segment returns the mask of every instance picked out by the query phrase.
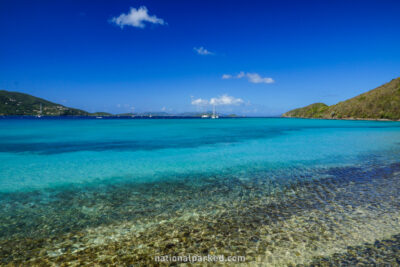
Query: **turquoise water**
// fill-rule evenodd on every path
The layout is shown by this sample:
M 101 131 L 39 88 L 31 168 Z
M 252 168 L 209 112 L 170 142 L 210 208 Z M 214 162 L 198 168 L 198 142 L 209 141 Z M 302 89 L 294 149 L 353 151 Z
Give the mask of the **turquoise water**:
M 400 122 L 317 120 L 268 118 L 208 119 L 15 119 L 0 119 L 0 248 L 0 256 L 5 264 L 31 262 L 39 264 L 44 260 L 60 262 L 73 260 L 88 262 L 115 259 L 115 252 L 110 247 L 102 248 L 99 242 L 112 236 L 116 246 L 131 247 L 119 264 L 146 262 L 157 253 L 186 252 L 206 254 L 212 251 L 225 254 L 240 253 L 247 255 L 247 261 L 268 263 L 279 266 L 291 263 L 310 263 L 320 257 L 334 258 L 335 253 L 346 255 L 345 248 L 391 237 L 400 232 L 399 214 Z M 225 231 L 230 226 L 238 235 L 228 234 L 221 239 L 216 233 Z M 188 235 L 179 235 L 188 228 L 199 230 Z M 102 257 L 89 254 L 96 249 Z M 321 240 L 313 235 L 326 235 L 326 239 Z M 180 240 L 181 247 L 176 246 L 173 240 Z M 293 241 L 285 247 L 288 238 Z M 121 236 L 131 236 L 128 241 Z
M 242 175 L 246 178 L 246 172 L 264 168 L 272 169 L 289 167 L 295 165 L 313 166 L 317 164 L 346 164 L 363 154 L 395 149 L 399 148 L 400 132 L 400 123 L 394 122 L 338 121 L 287 119 L 252 119 L 194 120 L 196 119 L 140 120 L 11 120 L 0 120 L 0 191 L 7 192 L 21 190 L 29 190 L 69 184 L 81 184 L 95 182 L 146 181 L 196 173 L 210 173 L 233 172 L 234 176 Z

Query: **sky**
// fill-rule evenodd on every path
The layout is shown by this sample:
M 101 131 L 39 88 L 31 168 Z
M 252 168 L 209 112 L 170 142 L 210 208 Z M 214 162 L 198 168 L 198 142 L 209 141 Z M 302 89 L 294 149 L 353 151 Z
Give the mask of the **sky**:
M 90 111 L 104 111 L 114 113 L 156 111 L 175 113 L 211 110 L 212 105 L 216 105 L 217 111 L 252 116 L 277 116 L 288 110 L 317 102 L 334 104 L 374 88 L 400 76 L 400 0 L 358 1 L 285 1 L 221 1 L 173 1 L 135 1 L 64 1 L 34 1 L 0 0 L 0 89 L 27 93 L 69 106 Z

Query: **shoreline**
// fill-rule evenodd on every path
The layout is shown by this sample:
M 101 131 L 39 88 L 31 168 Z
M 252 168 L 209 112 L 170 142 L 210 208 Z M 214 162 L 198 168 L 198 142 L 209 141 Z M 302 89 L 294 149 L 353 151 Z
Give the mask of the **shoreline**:
M 205 120 L 211 118 L 204 118 L 193 116 L 137 116 L 117 116 L 119 115 L 111 116 L 77 116 L 73 115 L 57 116 L 50 116 L 44 115 L 40 117 L 38 117 L 35 115 L 0 115 L 0 119 L 56 119 L 110 119 L 201 119 Z M 239 117 L 241 116 L 234 117 L 226 116 L 221 116 L 218 118 L 223 119 L 250 118 L 248 117 Z M 102 118 L 97 118 L 100 117 Z
M 304 119 L 308 119 L 325 120 L 342 120 L 359 121 L 377 121 L 394 122 L 399 122 L 400 120 L 400 118 L 396 120 L 385 119 L 371 118 L 325 118 L 301 117 L 290 117 L 282 116 L 279 118 Z
M 3 119 L 54 119 L 105 119 L 199 119 L 206 120 L 211 118 L 203 118 L 195 116 L 141 116 L 134 116 L 136 117 L 128 116 L 120 116 L 116 115 L 110 116 L 101 116 L 101 118 L 97 118 L 97 116 L 77 116 L 73 115 L 57 116 L 44 115 L 38 118 L 36 115 L 0 115 L 0 120 Z M 373 118 L 324 118 L 302 117 L 274 116 L 235 116 L 237 117 L 229 116 L 220 116 L 219 119 L 249 119 L 253 118 L 278 119 L 301 119 L 324 120 L 335 120 L 358 121 L 370 121 L 393 122 L 400 122 L 400 118 L 396 120 L 385 119 Z

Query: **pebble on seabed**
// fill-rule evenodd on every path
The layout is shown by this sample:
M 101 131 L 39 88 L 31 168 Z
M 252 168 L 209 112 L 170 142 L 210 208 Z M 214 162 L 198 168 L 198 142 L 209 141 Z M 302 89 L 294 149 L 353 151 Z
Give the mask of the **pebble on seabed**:
M 4 230 L 0 244 L 0 264 L 24 264 L 37 265 L 72 262 L 86 264 L 102 264 L 125 265 L 136 263 L 145 265 L 154 264 L 154 255 L 210 254 L 215 255 L 245 255 L 247 262 L 262 262 L 276 265 L 301 263 L 314 265 L 399 264 L 400 242 L 399 204 L 400 176 L 387 174 L 387 170 L 382 171 L 375 169 L 373 173 L 351 170 L 353 177 L 363 177 L 364 181 L 349 178 L 345 169 L 329 171 L 336 173 L 334 177 L 311 183 L 301 181 L 275 191 L 271 190 L 271 184 L 259 179 L 244 182 L 218 178 L 209 178 L 206 184 L 192 182 L 170 183 L 154 188 L 150 185 L 126 185 L 88 189 L 71 189 L 61 192 L 55 192 L 51 200 L 46 202 L 34 201 L 38 197 L 26 195 L 0 200 L 1 224 Z M 373 196 L 359 193 L 375 189 Z M 400 166 L 391 166 L 395 173 Z M 374 242 L 377 237 L 383 240 Z M 363 240 L 370 241 L 366 245 Z M 206 190 L 211 186 L 213 190 Z M 389 235 L 390 239 L 383 237 Z

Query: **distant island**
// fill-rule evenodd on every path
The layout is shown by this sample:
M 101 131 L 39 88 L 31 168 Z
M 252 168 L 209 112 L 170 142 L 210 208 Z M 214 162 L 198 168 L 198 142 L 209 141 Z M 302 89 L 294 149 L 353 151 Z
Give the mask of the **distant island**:
M 355 97 L 339 103 L 329 106 L 323 103 L 316 103 L 300 108 L 289 111 L 281 115 L 284 117 L 311 118 L 336 119 L 369 119 L 400 120 L 400 77 L 399 77 L 381 86 Z
M 131 116 L 140 117 L 210 117 L 212 113 L 211 111 L 203 112 L 187 112 L 176 114 L 172 114 L 164 112 L 154 112 L 132 113 L 113 114 L 105 112 L 97 112 L 91 113 L 83 110 L 67 107 L 63 105 L 51 102 L 47 100 L 23 93 L 0 90 L 0 116 L 36 116 L 40 115 L 45 116 L 84 116 L 107 117 L 133 117 Z M 234 114 L 224 115 L 220 114 L 221 117 L 239 117 Z

